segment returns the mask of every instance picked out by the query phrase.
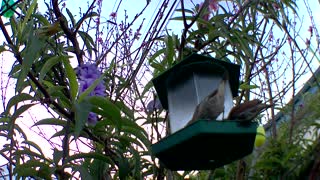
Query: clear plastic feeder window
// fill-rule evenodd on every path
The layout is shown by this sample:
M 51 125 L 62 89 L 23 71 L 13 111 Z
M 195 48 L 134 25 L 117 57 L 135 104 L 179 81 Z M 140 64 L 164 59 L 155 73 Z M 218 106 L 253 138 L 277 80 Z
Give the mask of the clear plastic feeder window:
M 171 134 L 181 129 L 186 126 L 186 125 L 191 119 L 195 110 L 196 106 L 207 96 L 216 89 L 217 89 L 220 82 L 223 78 L 216 75 L 203 74 L 194 72 L 193 74 L 182 82 L 177 82 L 168 86 L 168 100 L 170 124 Z M 232 95 L 229 84 L 228 82 L 225 91 L 225 103 L 224 101 L 225 111 L 216 119 L 218 120 L 225 119 L 232 107 Z

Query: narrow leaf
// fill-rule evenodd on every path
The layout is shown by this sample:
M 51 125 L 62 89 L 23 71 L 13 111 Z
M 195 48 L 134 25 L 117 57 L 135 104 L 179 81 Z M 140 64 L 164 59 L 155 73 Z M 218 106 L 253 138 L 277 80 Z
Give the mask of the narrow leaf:
M 91 110 L 92 106 L 91 104 L 85 101 L 81 101 L 83 102 L 77 103 L 75 105 L 75 128 L 74 135 L 75 133 L 75 138 L 76 140 L 79 136 L 85 125 L 88 120 L 89 114 Z
M 48 119 L 43 119 L 35 123 L 33 126 L 46 125 L 61 126 L 66 126 L 67 122 L 67 121 L 55 118 L 46 118 Z
M 63 63 L 65 68 L 65 72 L 67 76 L 67 78 L 69 82 L 70 93 L 72 100 L 73 101 L 74 101 L 76 97 L 78 92 L 78 88 L 79 88 L 78 86 L 77 77 L 75 72 L 70 63 L 69 59 L 65 58 L 64 57 L 62 61 Z
M 16 105 L 21 102 L 28 100 L 33 100 L 33 97 L 31 95 L 24 93 L 20 93 L 22 94 L 18 94 L 12 97 L 9 101 L 7 105 L 6 110 L 4 113 L 4 115 L 8 115 L 11 108 L 15 105 Z
M 109 164 L 114 164 L 112 160 L 107 156 L 102 155 L 104 154 L 93 152 L 89 152 L 91 153 L 84 153 L 76 154 L 69 156 L 66 160 L 66 162 L 68 162 L 79 159 L 89 158 L 98 159 Z
M 134 117 L 134 113 L 131 108 L 127 107 L 123 101 L 119 101 L 115 102 L 115 104 L 119 109 L 120 110 L 126 115 L 127 115 L 129 119 L 133 119 Z
M 80 172 L 81 179 L 89 180 L 93 180 L 93 179 L 88 171 L 88 169 L 82 166 L 76 166 L 75 165 L 74 170 Z
M 85 15 L 87 16 L 84 16 L 81 18 L 80 19 L 76 24 L 74 28 L 77 29 L 78 29 L 78 26 L 81 26 L 81 22 L 82 24 L 84 20 L 88 18 L 91 18 L 95 16 L 97 16 L 99 15 L 95 12 L 91 12 L 87 14 Z
M 93 109 L 94 112 L 101 113 L 100 115 L 101 115 L 109 119 L 110 120 L 119 128 L 121 127 L 120 121 L 121 119 L 120 109 L 114 104 L 109 100 L 103 97 L 96 96 L 92 96 L 87 98 L 88 102 L 100 109 L 100 111 L 96 111 Z
M 36 104 L 25 104 L 27 105 L 22 105 L 22 106 L 15 110 L 11 118 L 13 120 L 17 119 L 19 116 L 27 110 L 34 105 Z
M 43 80 L 46 75 L 51 69 L 51 68 L 59 62 L 61 61 L 59 56 L 54 56 L 50 58 L 49 58 L 42 67 L 41 71 L 40 69 L 39 80 L 41 82 Z
M 74 26 L 75 26 L 76 23 L 73 15 L 69 9 L 67 8 L 66 7 L 66 11 L 71 21 L 73 27 Z
M 56 165 L 57 165 L 62 158 L 63 154 L 63 151 L 59 151 L 59 150 L 55 148 L 53 154 L 53 160 Z
M 25 144 L 31 146 L 37 150 L 43 157 L 44 155 L 43 153 L 42 150 L 38 144 L 31 141 L 25 140 L 27 141 L 23 141 L 22 144 Z
M 37 0 L 33 0 L 30 6 L 28 7 L 27 12 L 23 19 L 22 27 L 20 28 L 24 29 L 23 25 L 24 26 L 29 21 L 32 14 L 33 14 L 35 7 L 36 9 L 37 4 Z
M 39 37 L 35 36 L 34 35 L 33 30 L 30 30 L 25 36 L 29 37 L 28 38 L 28 42 L 25 49 L 24 49 L 22 53 L 23 59 L 21 68 L 16 85 L 16 92 L 20 92 L 24 89 L 22 89 L 22 85 L 28 74 L 34 61 L 39 58 L 39 54 L 41 50 L 44 45 L 44 41 L 39 39 Z M 31 26 L 26 26 L 26 28 L 34 28 Z M 33 22 L 30 21 L 28 24 Z
M 83 101 L 85 97 L 87 97 L 96 87 L 103 79 L 104 78 L 104 74 L 103 74 L 99 77 L 101 78 L 96 79 L 90 86 L 91 87 L 89 87 L 83 92 L 79 95 L 79 102 Z
M 169 35 L 168 35 L 166 39 L 166 62 L 169 67 L 172 63 L 174 59 L 175 52 L 174 51 L 175 47 L 174 47 L 175 45 L 174 44 L 173 37 Z
M 82 31 L 80 31 L 78 32 L 80 36 L 85 44 L 87 48 L 89 55 L 92 56 L 92 50 L 95 45 L 94 41 L 91 36 L 87 33 Z

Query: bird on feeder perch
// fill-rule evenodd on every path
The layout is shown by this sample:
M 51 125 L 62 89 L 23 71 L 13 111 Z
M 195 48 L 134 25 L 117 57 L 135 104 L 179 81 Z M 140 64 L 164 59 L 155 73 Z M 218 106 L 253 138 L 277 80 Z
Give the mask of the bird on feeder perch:
M 262 103 L 262 101 L 258 99 L 253 99 L 253 100 L 242 103 L 232 108 L 227 119 L 230 120 L 248 121 L 252 121 L 255 118 L 264 110 L 272 106 L 273 105 L 270 105 Z
M 216 119 L 220 114 L 224 112 L 224 108 L 225 94 L 226 83 L 228 83 L 228 77 L 227 73 L 225 73 L 217 89 L 215 90 L 201 101 L 197 106 L 194 113 L 192 118 L 187 124 L 187 126 L 201 119 L 216 120 Z

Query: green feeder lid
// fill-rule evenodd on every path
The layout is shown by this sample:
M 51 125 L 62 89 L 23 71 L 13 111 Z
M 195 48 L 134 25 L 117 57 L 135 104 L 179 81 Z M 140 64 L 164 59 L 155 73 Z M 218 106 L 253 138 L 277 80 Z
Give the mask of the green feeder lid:
M 233 97 L 237 96 L 238 92 L 239 84 L 240 70 L 240 66 L 238 65 L 223 61 L 210 57 L 196 54 L 192 54 L 180 62 L 158 76 L 152 80 L 153 83 L 159 97 L 161 103 L 164 109 L 168 109 L 168 87 L 169 87 L 176 82 L 180 82 L 188 76 L 192 74 L 193 72 L 209 74 L 216 74 L 221 76 L 226 70 L 229 75 L 229 81 Z
M 1 15 L 3 12 L 3 16 L 9 18 L 14 14 L 14 10 L 16 9 L 16 6 L 10 7 L 15 3 L 14 0 L 4 0 L 2 1 L 1 10 Z
M 230 163 L 252 153 L 254 145 L 258 123 L 254 122 L 240 123 L 242 122 L 227 120 L 222 121 L 206 120 L 200 120 L 190 125 L 161 140 L 157 143 L 152 145 L 152 150 L 155 156 L 159 158 L 160 162 L 164 164 L 165 167 L 172 170 L 205 170 L 214 169 Z

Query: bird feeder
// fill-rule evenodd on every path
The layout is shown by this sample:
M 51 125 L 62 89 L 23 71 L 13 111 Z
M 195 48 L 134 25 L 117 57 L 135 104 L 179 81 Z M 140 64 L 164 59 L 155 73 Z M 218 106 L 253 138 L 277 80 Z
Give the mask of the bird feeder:
M 169 111 L 169 120 L 170 134 L 158 142 L 152 145 L 153 154 L 169 169 L 174 170 L 204 170 L 213 169 L 235 161 L 251 153 L 253 149 L 256 133 L 258 123 L 250 122 L 243 124 L 236 121 L 225 120 L 229 113 L 233 105 L 233 97 L 237 96 L 238 92 L 239 84 L 240 66 L 213 58 L 196 54 L 193 54 L 152 80 L 163 108 Z M 206 119 L 200 119 L 189 125 L 186 124 L 191 120 L 196 107 L 201 101 L 218 87 L 225 73 L 228 73 L 229 79 L 225 89 L 225 93 L 224 112 L 219 115 L 217 119 L 208 120 Z

